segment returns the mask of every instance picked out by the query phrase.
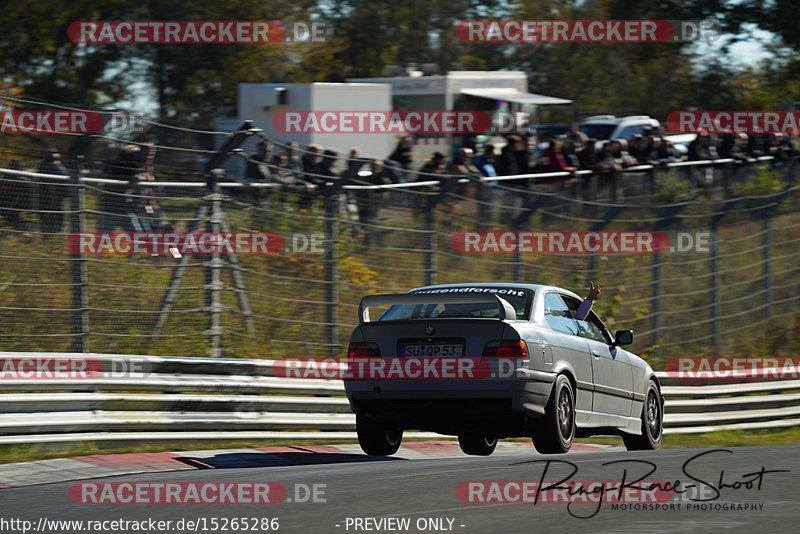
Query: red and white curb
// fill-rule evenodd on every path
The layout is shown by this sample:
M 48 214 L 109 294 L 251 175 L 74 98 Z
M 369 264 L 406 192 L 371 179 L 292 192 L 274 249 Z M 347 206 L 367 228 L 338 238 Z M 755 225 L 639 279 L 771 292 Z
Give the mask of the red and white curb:
M 119 475 L 204 469 L 306 465 L 380 460 L 380 458 L 365 456 L 357 444 L 294 446 L 142 453 L 103 454 L 18 463 L 0 464 L 0 489 L 86 479 L 100 478 Z M 465 457 L 456 441 L 422 441 L 403 443 L 398 452 L 389 458 L 400 459 L 427 459 L 449 457 Z M 517 453 L 536 454 L 530 442 L 499 442 L 495 453 L 504 455 Z M 615 446 L 574 443 L 571 449 L 572 453 L 596 452 L 621 449 Z

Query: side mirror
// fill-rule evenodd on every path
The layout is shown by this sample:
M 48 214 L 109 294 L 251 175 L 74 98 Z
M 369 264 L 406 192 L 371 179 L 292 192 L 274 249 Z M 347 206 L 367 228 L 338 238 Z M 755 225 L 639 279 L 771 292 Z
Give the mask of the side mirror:
M 612 346 L 621 346 L 628 345 L 632 344 L 634 339 L 633 330 L 619 330 L 615 332 L 615 339 Z

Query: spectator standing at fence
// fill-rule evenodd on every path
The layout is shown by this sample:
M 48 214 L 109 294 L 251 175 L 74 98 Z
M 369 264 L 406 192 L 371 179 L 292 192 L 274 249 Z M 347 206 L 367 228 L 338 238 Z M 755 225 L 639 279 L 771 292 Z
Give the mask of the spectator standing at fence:
M 40 226 L 42 233 L 50 234 L 62 232 L 64 213 L 64 200 L 69 190 L 66 184 L 66 179 L 61 180 L 53 178 L 37 178 L 39 185 L 39 211 Z M 38 172 L 44 174 L 66 175 L 67 171 L 61 162 L 60 153 L 55 149 L 51 149 L 39 166 Z
M 266 140 L 262 140 L 257 143 L 255 151 L 250 155 L 246 165 L 245 180 L 247 186 L 247 197 L 252 206 L 268 208 L 272 193 L 269 189 L 258 187 L 252 187 L 252 184 L 268 184 L 273 182 L 272 172 L 269 167 L 269 162 L 272 151 L 272 147 L 270 142 Z
M 514 148 L 519 137 L 515 135 L 511 135 L 506 138 L 507 142 L 501 149 L 501 153 L 497 159 L 495 167 L 498 175 L 503 176 L 519 175 L 516 160 L 514 153 Z
M 272 152 L 271 143 L 265 140 L 260 140 L 257 145 L 255 151 L 251 154 L 247 163 L 245 178 L 248 183 L 268 183 L 272 182 L 271 172 L 268 164 L 270 156 Z
M 635 158 L 638 165 L 647 165 L 652 163 L 650 156 L 651 152 L 648 138 L 640 134 L 634 134 L 631 138 L 629 144 L 629 154 L 634 158 Z
M 598 163 L 596 146 L 596 139 L 589 138 L 583 145 L 582 149 L 577 153 L 579 161 L 579 167 L 583 170 L 595 170 Z
M 357 189 L 355 194 L 361 233 L 363 234 L 365 246 L 370 246 L 374 240 L 377 233 L 374 226 L 376 222 L 379 207 L 385 202 L 386 194 L 385 190 L 375 189 Z M 376 158 L 371 160 L 369 168 L 369 172 L 358 178 L 357 184 L 369 186 L 385 185 L 392 182 L 386 177 L 385 172 L 384 163 L 380 159 Z
M 493 212 L 493 204 L 498 201 L 498 197 L 502 194 L 502 190 L 498 190 L 496 180 L 485 180 L 477 185 L 477 196 L 480 222 L 491 220 Z M 486 143 L 483 147 L 483 152 L 475 161 L 475 165 L 484 178 L 494 178 L 498 176 L 494 166 L 495 154 L 495 147 L 490 143 Z
M 700 132 L 697 136 L 688 146 L 688 159 L 691 161 L 711 160 L 718 159 L 718 155 L 715 146 L 713 146 L 711 136 L 706 132 Z
M 446 170 L 445 159 L 445 155 L 438 151 L 428 157 L 416 176 L 416 182 L 434 181 L 439 178 L 430 175 L 439 175 L 444 174 Z M 434 191 L 433 187 L 425 187 L 419 187 L 414 190 L 420 194 L 414 195 L 415 199 L 415 207 L 420 214 L 429 207 L 429 195 Z
M 483 176 L 490 178 L 497 177 L 497 172 L 494 166 L 495 158 L 495 148 L 490 142 L 484 145 L 482 154 L 475 160 L 475 165 Z
M 340 179 L 340 173 L 335 167 L 335 165 L 338 155 L 333 149 L 326 149 L 323 153 L 323 155 L 317 170 L 319 177 L 319 189 L 323 190 L 334 185 Z
M 549 140 L 549 146 L 542 154 L 539 160 L 537 171 L 543 173 L 547 173 L 566 172 L 573 173 L 578 170 L 577 167 L 568 165 L 562 153 L 562 140 L 553 138 Z M 558 184 L 565 182 L 566 177 L 544 177 L 539 179 L 537 183 Z
M 298 153 L 299 146 L 297 142 L 292 141 L 286 145 L 284 153 L 286 157 L 286 162 L 285 166 L 288 177 L 291 179 L 290 181 L 293 186 L 300 186 L 305 184 L 303 177 L 303 163 Z
M 744 148 L 744 141 L 738 133 L 726 133 L 721 136 L 721 141 L 719 149 L 719 157 L 732 159 L 739 163 L 749 163 L 755 161 L 754 159 L 748 156 Z
M 346 169 L 342 172 L 341 177 L 345 182 L 347 184 L 354 183 L 358 178 L 358 173 L 363 167 L 366 161 L 359 159 L 360 153 L 360 148 L 354 147 L 350 149 L 348 156 Z
M 636 166 L 638 163 L 637 159 L 630 154 L 628 150 L 628 142 L 624 139 L 614 139 L 612 142 L 614 156 L 619 160 L 624 168 L 629 167 Z
M 344 185 L 354 185 L 358 183 L 359 179 L 359 174 L 366 162 L 359 158 L 360 154 L 360 148 L 354 147 L 349 150 L 346 168 L 341 175 L 341 180 Z M 346 191 L 344 197 L 345 204 L 342 209 L 346 213 L 350 215 L 352 211 L 351 208 L 354 204 L 357 206 L 356 195 L 351 191 Z M 356 208 L 356 218 L 357 216 L 357 207 Z
M 700 132 L 696 138 L 688 147 L 688 159 L 691 161 L 713 160 L 718 159 L 718 153 L 712 141 L 712 137 L 706 132 Z M 714 182 L 714 169 L 712 165 L 708 165 L 703 168 L 699 169 L 700 175 L 695 174 L 696 179 L 699 184 L 703 186 L 711 186 Z
M 32 206 L 31 189 L 28 178 L 24 176 L 13 174 L 0 176 L 0 215 L 4 224 L 16 230 L 25 230 L 27 225 L 23 217 L 21 216 L 22 212 L 30 210 Z M 22 166 L 20 160 L 14 159 L 9 162 L 8 167 L 11 170 L 22 171 Z
M 118 227 L 130 232 L 135 230 L 129 215 L 129 211 L 131 203 L 128 197 L 132 190 L 132 184 L 136 184 L 136 175 L 144 170 L 144 162 L 147 154 L 142 154 L 142 149 L 139 145 L 131 144 L 123 147 L 114 160 L 107 165 L 109 177 L 122 182 L 106 185 L 100 199 L 100 211 L 99 230 L 104 232 L 113 231 Z
M 622 162 L 614 156 L 614 146 L 612 141 L 608 140 L 603 143 L 602 148 L 598 156 L 598 160 L 596 169 L 601 172 L 607 173 L 614 172 L 618 172 L 622 170 Z
M 318 175 L 318 167 L 322 150 L 321 146 L 316 144 L 312 144 L 308 146 L 300 159 L 302 166 L 302 188 L 298 200 L 298 209 L 302 211 L 310 210 L 320 178 Z
M 582 149 L 581 142 L 577 142 L 569 139 L 567 139 L 562 142 L 561 152 L 567 165 L 571 167 L 580 168 L 580 161 L 576 152 Z
M 430 157 L 426 159 L 425 164 L 420 168 L 420 173 L 429 174 L 443 174 L 445 171 L 445 157 L 443 153 L 437 151 Z M 429 181 L 435 178 L 421 174 L 417 176 L 417 181 Z
M 576 144 L 580 143 L 582 145 L 586 143 L 589 139 L 588 135 L 579 129 L 579 124 L 575 122 L 571 122 L 569 126 L 566 138 Z
M 396 176 L 395 183 L 406 183 L 411 181 L 409 172 L 412 167 L 414 154 L 412 137 L 404 134 L 398 142 L 394 150 L 389 157 L 390 162 L 385 162 L 385 167 L 392 167 Z M 408 193 L 404 190 L 397 190 L 394 196 L 397 203 L 404 206 L 408 204 Z
M 411 169 L 414 155 L 413 148 L 413 142 L 411 136 L 405 135 L 398 142 L 394 150 L 388 159 L 390 159 L 399 163 L 401 167 L 405 170 Z
M 529 142 L 527 138 L 528 137 L 518 136 L 517 137 L 514 147 L 514 155 L 516 162 L 517 172 L 520 174 L 529 174 L 532 172 L 530 163 L 531 153 Z
M 134 182 L 126 193 L 126 200 L 129 204 L 129 216 L 133 222 L 138 222 L 138 227 L 134 224 L 135 228 L 140 228 L 144 231 L 172 231 L 172 225 L 163 215 L 155 188 L 146 184 L 155 181 L 154 173 L 154 162 L 156 154 L 156 147 L 150 143 L 140 146 L 139 158 L 142 164 L 140 171 L 134 175 Z

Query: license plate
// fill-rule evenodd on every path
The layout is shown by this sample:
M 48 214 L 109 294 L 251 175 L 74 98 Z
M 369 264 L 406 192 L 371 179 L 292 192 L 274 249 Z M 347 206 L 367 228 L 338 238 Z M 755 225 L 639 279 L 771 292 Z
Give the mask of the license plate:
M 460 344 L 410 344 L 401 346 L 401 357 L 461 357 L 463 353 L 463 346 Z

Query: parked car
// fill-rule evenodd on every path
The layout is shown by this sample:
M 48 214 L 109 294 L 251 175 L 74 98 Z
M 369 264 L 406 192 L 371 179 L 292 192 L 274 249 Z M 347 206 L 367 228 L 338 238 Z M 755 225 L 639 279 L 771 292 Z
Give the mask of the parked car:
M 617 117 L 613 115 L 597 115 L 586 118 L 579 123 L 579 129 L 591 138 L 597 139 L 595 146 L 596 150 L 601 150 L 604 143 L 611 139 L 622 139 L 629 140 L 636 134 L 644 135 L 648 130 L 657 128 L 662 124 L 657 119 L 644 115 L 635 115 L 624 117 Z M 685 155 L 688 151 L 688 144 L 695 138 L 695 134 L 678 134 L 674 135 L 666 135 L 665 139 L 671 141 L 680 154 Z
M 621 348 L 634 342 L 632 330 L 619 330 L 612 336 L 596 313 L 590 312 L 586 320 L 573 319 L 582 299 L 574 293 L 559 287 L 531 284 L 471 283 L 422 287 L 405 294 L 365 296 L 360 303 L 359 324 L 352 333 L 348 350 L 349 359 L 388 360 L 399 369 L 418 360 L 424 362 L 453 360 L 466 366 L 465 358 L 485 364 L 490 372 L 446 379 L 429 376 L 364 376 L 345 378 L 345 391 L 357 419 L 357 431 L 362 451 L 372 455 L 391 455 L 399 449 L 404 429 L 417 429 L 458 436 L 461 448 L 466 454 L 487 455 L 493 452 L 499 438 L 529 436 L 540 453 L 563 453 L 569 451 L 574 438 L 600 434 L 621 435 L 628 450 L 658 448 L 661 442 L 664 404 L 661 387 L 653 370 L 642 358 Z M 379 305 L 391 306 L 376 320 L 371 320 L 369 309 Z

